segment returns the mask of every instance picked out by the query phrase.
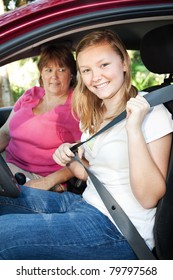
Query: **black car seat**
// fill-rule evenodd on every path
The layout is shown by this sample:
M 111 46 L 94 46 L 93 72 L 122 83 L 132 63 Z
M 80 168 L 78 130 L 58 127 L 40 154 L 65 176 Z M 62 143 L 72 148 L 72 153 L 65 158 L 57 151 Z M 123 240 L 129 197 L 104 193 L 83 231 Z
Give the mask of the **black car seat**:
M 162 87 L 169 85 L 173 82 L 173 24 L 168 24 L 170 25 L 162 26 L 151 31 L 144 36 L 141 42 L 140 50 L 141 56 L 143 63 L 147 69 L 151 72 L 158 74 L 165 74 L 165 78 L 163 83 L 159 85 L 155 85 L 151 87 L 144 89 L 146 91 L 150 92 L 159 88 Z M 168 104 L 165 103 L 165 106 L 169 109 L 172 114 L 173 110 L 173 101 Z
M 0 127 L 2 127 L 4 123 L 5 123 L 9 116 L 12 110 L 12 107 L 3 107 L 1 108 L 0 109 Z
M 148 70 L 154 73 L 161 74 L 169 74 L 169 78 L 164 80 L 163 84 L 148 88 L 144 90 L 150 92 L 161 87 L 167 86 L 173 82 L 173 24 L 168 25 L 159 27 L 151 31 L 145 35 L 141 42 L 141 46 L 140 50 L 142 59 L 144 64 Z M 173 260 L 173 144 L 170 156 L 169 169 L 167 177 L 167 186 L 166 193 L 163 198 L 159 202 L 157 210 L 154 230 L 155 242 L 155 251 L 158 259 L 168 260 Z M 164 104 L 173 115 L 173 101 Z

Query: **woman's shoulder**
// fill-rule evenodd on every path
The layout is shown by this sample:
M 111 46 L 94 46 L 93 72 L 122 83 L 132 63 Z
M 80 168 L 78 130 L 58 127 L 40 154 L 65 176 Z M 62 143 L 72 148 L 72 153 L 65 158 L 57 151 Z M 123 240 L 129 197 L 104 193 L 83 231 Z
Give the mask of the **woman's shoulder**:
M 41 99 L 44 94 L 44 89 L 40 87 L 36 86 L 33 87 L 25 91 L 21 97 L 20 97 L 16 103 L 15 102 L 14 109 L 15 111 L 19 109 L 22 106 L 24 106 L 32 103 L 38 100 L 39 99 Z
M 33 99 L 42 97 L 44 94 L 44 90 L 43 88 L 38 86 L 35 86 L 29 89 L 24 92 L 23 97 L 26 97 L 31 96 Z

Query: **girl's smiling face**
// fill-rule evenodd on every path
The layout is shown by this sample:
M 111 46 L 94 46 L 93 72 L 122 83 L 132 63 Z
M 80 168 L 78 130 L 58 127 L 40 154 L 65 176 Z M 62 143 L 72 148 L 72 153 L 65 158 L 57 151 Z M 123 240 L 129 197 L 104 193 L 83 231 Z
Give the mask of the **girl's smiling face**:
M 103 43 L 105 44 L 100 44 L 88 47 L 79 53 L 77 59 L 79 69 L 82 79 L 84 83 L 87 88 L 101 99 L 104 100 L 113 98 L 118 92 L 122 85 L 124 81 L 124 72 L 126 71 L 126 67 L 120 56 L 115 51 L 108 43 Z

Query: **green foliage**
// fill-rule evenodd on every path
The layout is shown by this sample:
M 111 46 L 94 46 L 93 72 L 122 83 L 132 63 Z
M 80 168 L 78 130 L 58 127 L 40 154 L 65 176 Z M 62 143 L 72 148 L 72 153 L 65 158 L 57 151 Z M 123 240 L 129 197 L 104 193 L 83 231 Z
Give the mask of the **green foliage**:
M 5 9 L 5 11 L 9 11 L 19 7 L 27 4 L 36 0 L 3 0 Z
M 129 53 L 131 60 L 131 67 L 132 83 L 139 91 L 149 87 L 157 84 L 161 84 L 164 78 L 163 75 L 157 75 L 148 71 L 146 67 L 144 66 L 140 56 L 140 52 L 138 51 L 129 51 Z
M 14 85 L 12 86 L 11 87 L 11 91 L 13 95 L 14 99 L 14 102 L 16 102 L 20 96 L 24 93 L 25 89 L 22 87 L 16 86 L 18 85 Z
M 37 63 L 38 59 L 39 58 L 36 57 L 32 58 L 28 58 L 17 61 L 12 63 L 8 65 L 8 73 L 10 85 L 11 90 L 14 97 L 14 101 L 15 101 L 28 89 L 38 84 L 39 73 L 37 67 Z

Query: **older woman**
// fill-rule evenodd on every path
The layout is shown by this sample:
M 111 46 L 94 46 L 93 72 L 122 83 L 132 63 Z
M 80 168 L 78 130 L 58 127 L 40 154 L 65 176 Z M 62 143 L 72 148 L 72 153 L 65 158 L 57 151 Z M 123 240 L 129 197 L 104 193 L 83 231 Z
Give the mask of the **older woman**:
M 61 166 L 56 164 L 52 157 L 54 152 L 57 147 L 64 142 L 73 142 L 80 139 L 81 133 L 79 127 L 79 122 L 72 116 L 71 109 L 71 99 L 76 78 L 76 64 L 72 53 L 66 46 L 50 45 L 42 49 L 38 64 L 38 68 L 40 73 L 40 87 L 36 86 L 26 91 L 19 99 L 16 103 L 7 121 L 0 130 L 0 151 L 5 151 L 6 161 L 13 173 L 20 172 L 24 173 L 28 179 L 37 179 L 27 182 L 28 186 L 40 188 L 44 185 L 47 190 L 71 177 L 71 173 L 65 168 L 62 169 Z M 62 190 L 62 184 L 59 189 Z

